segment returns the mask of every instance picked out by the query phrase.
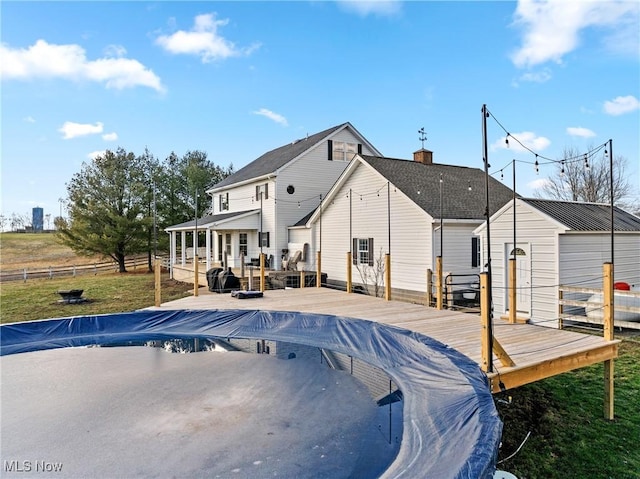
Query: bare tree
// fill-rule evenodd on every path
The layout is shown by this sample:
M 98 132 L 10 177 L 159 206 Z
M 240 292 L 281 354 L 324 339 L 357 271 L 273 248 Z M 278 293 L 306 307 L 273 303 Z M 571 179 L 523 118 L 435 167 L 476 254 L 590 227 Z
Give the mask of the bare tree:
M 541 191 L 535 196 L 567 201 L 575 201 L 599 203 L 610 203 L 611 199 L 610 194 L 611 175 L 609 158 L 603 154 L 590 156 L 585 162 L 583 154 L 573 147 L 568 147 L 563 150 L 563 155 L 556 164 L 554 173 L 548 177 Z M 614 204 L 623 205 L 625 200 L 633 191 L 626 174 L 627 161 L 625 157 L 619 156 L 614 156 L 613 167 L 613 180 Z M 589 150 L 595 149 L 590 146 Z
M 378 256 L 375 260 L 373 266 L 357 263 L 356 268 L 360 275 L 363 285 L 368 293 L 370 291 L 370 286 L 373 287 L 374 293 L 376 297 L 382 296 L 384 284 L 385 260 L 381 249 Z

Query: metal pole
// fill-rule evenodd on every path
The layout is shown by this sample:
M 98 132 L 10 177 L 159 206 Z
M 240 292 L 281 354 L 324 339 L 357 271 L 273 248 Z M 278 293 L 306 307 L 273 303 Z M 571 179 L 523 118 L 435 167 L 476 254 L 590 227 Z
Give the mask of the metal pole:
M 259 236 L 260 250 L 260 254 L 262 257 L 263 249 L 263 218 L 263 193 L 261 188 L 260 190 L 260 232 Z
M 487 306 L 489 310 L 487 329 L 486 331 L 489 355 L 491 357 L 493 349 L 493 341 L 492 320 L 493 316 L 492 305 L 492 283 L 490 243 L 490 211 L 489 207 L 490 203 L 489 186 L 489 171 L 488 150 L 487 127 L 486 119 L 489 114 L 485 104 L 482 105 L 482 126 L 483 156 L 485 175 L 486 209 L 485 208 L 487 237 L 487 260 L 486 264 L 487 278 L 487 290 L 488 302 Z M 487 372 L 493 372 L 492 360 L 487 363 Z
M 614 185 L 613 162 L 613 149 L 612 138 L 609 141 L 609 155 L 610 177 L 610 186 L 611 220 L 611 264 L 614 265 L 614 201 Z
M 441 172 L 440 177 L 439 185 L 440 187 L 440 253 L 441 259 L 443 256 L 443 176 Z
M 391 238 L 390 217 L 390 184 L 388 180 L 387 185 L 387 200 L 388 220 L 388 252 L 390 255 Z

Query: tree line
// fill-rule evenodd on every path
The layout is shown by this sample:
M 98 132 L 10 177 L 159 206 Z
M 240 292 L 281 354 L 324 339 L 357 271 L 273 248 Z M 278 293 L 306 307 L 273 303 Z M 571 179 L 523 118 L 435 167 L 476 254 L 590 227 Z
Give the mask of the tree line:
M 181 157 L 173 152 L 162 162 L 147 149 L 139 156 L 120 147 L 114 151 L 109 150 L 92 161 L 83 163 L 79 172 L 75 174 L 67 184 L 67 218 L 57 217 L 54 221 L 59 240 L 77 253 L 90 255 L 99 254 L 110 257 L 119 264 L 119 272 L 126 272 L 125 257 L 147 252 L 149 269 L 151 269 L 153 256 L 159 251 L 169 251 L 169 237 L 163 232 L 166 227 L 199 218 L 210 212 L 211 202 L 205 190 L 233 173 L 233 165 L 224 168 L 208 160 L 206 152 L 190 150 Z

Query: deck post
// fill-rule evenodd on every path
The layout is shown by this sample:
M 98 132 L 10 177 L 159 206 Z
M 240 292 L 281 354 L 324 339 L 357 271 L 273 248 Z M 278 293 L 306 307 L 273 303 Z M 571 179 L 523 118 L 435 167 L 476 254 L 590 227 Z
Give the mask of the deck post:
M 516 265 L 515 252 L 514 253 L 514 258 L 509 259 L 509 324 L 516 324 L 517 307 L 516 284 Z
M 194 290 L 193 294 L 197 297 L 198 295 L 199 285 L 199 281 L 198 260 L 198 256 L 197 254 L 193 256 L 194 268 Z
M 316 285 L 319 289 L 321 286 L 321 251 L 317 251 L 316 255 L 317 271 L 316 281 Z
M 442 266 L 442 256 L 437 256 L 436 259 L 436 307 L 439 311 L 443 309 L 443 289 L 442 278 L 443 280 L 442 273 L 443 275 Z
M 484 372 L 488 372 L 490 369 L 489 367 L 492 361 L 492 349 L 489 344 L 488 332 L 490 317 L 489 290 L 488 287 L 488 273 L 484 272 L 480 274 L 480 300 L 482 332 L 481 333 L 481 368 Z
M 385 256 L 385 300 L 390 302 L 391 298 L 391 266 L 390 255 L 388 252 Z
M 614 295 L 613 282 L 614 274 L 613 264 L 608 262 L 603 264 L 603 274 L 604 326 L 604 339 L 611 342 L 614 338 Z M 604 401 L 604 414 L 606 420 L 614 420 L 614 362 L 612 359 L 604 361 L 604 384 L 605 388 Z
M 304 269 L 300 271 L 300 288 L 304 288 L 305 286 L 305 273 Z
M 431 307 L 432 301 L 433 301 L 432 292 L 433 277 L 433 273 L 431 269 L 427 269 L 426 276 L 427 276 L 426 295 L 426 303 L 428 307 Z
M 155 301 L 154 303 L 156 307 L 160 307 L 161 303 L 161 259 L 157 257 L 155 259 L 154 269 L 155 289 Z
M 349 252 L 347 252 L 347 271 L 346 292 L 348 293 L 352 293 L 352 254 L 349 250 Z
M 559 301 L 558 308 L 558 329 L 563 329 L 564 324 L 563 319 L 564 310 L 563 309 L 563 293 L 562 286 L 560 286 L 559 289 L 558 297 Z
M 265 291 L 265 253 L 260 253 L 260 291 L 263 292 Z

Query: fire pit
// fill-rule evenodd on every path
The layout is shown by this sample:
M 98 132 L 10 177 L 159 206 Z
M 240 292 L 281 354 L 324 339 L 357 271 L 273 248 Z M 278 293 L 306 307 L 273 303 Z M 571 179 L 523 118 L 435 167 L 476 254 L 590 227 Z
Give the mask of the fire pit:
M 85 290 L 79 289 L 74 289 L 70 290 L 58 290 L 58 294 L 63 298 L 57 302 L 67 304 L 72 304 L 81 303 L 87 301 L 87 299 L 82 297 L 83 291 Z

